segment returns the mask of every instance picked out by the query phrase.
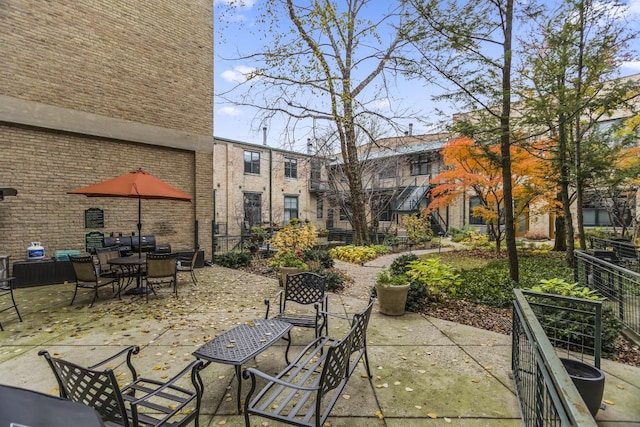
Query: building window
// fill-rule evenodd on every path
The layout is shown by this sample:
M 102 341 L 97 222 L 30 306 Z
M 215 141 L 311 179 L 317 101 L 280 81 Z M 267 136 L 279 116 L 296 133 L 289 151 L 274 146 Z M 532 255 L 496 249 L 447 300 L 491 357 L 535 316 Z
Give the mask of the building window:
M 312 181 L 317 181 L 321 180 L 321 163 L 319 160 L 315 159 L 311 160 L 311 164 L 310 177 Z
M 586 192 L 584 196 L 583 207 L 583 220 L 584 226 L 597 227 L 606 227 L 614 225 L 618 227 L 623 225 L 630 226 L 632 222 L 631 206 L 635 206 L 635 198 L 622 194 L 618 194 L 614 197 L 601 195 L 596 192 Z
M 246 150 L 244 153 L 244 172 L 252 174 L 260 174 L 260 152 L 250 151 Z
M 482 205 L 481 200 L 478 196 L 471 196 L 469 199 L 469 224 L 474 225 L 485 225 L 485 221 L 483 217 L 479 216 L 474 216 L 474 208 Z
M 411 162 L 411 176 L 422 175 L 430 175 L 430 164 L 431 166 L 430 156 L 427 154 L 422 154 L 412 157 Z
M 372 199 L 371 204 L 372 214 L 377 216 L 378 221 L 392 221 L 392 215 L 391 202 L 389 197 L 382 196 L 377 198 Z
M 340 206 L 339 219 L 342 221 L 349 221 L 352 216 L 352 212 L 351 205 L 349 202 L 345 202 L 346 206 Z
M 243 194 L 244 220 L 244 228 L 246 232 L 253 226 L 257 226 L 262 225 L 261 206 L 261 193 L 247 193 L 249 192 Z
M 324 211 L 323 204 L 323 199 L 319 198 L 317 199 L 316 212 L 316 218 L 318 219 L 322 219 L 323 217 L 323 209 Z
M 395 164 L 388 164 L 390 165 L 385 165 L 379 173 L 379 178 L 382 179 L 395 178 L 397 175 L 397 169 Z
M 286 225 L 289 221 L 294 218 L 298 218 L 298 196 L 284 196 L 284 219 Z
M 285 157 L 284 162 L 284 174 L 285 178 L 297 178 L 297 159 L 293 158 L 289 158 Z

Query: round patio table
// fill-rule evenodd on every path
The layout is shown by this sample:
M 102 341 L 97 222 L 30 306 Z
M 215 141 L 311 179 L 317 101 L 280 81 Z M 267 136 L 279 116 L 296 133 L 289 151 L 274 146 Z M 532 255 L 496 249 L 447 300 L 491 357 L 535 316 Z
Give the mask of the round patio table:
M 119 266 L 123 271 L 126 270 L 126 274 L 128 278 L 127 283 L 121 290 L 126 290 L 125 295 L 126 294 L 132 294 L 136 295 L 143 294 L 144 290 L 141 286 L 142 266 L 146 264 L 146 255 L 138 256 L 133 254 L 132 256 L 120 257 L 108 260 L 108 264 Z M 136 278 L 136 287 L 128 290 L 125 289 L 130 286 L 134 277 Z

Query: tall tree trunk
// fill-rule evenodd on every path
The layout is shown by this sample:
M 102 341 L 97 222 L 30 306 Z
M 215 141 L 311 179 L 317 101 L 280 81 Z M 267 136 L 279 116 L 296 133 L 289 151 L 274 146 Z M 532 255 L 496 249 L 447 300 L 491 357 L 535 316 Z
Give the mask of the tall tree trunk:
M 569 174 L 570 168 L 567 157 L 567 135 L 565 117 L 562 113 L 559 117 L 558 137 L 558 141 L 560 172 L 560 193 L 562 202 L 564 219 L 566 248 L 565 259 L 568 266 L 573 267 L 574 263 L 574 252 L 575 248 L 574 237 L 574 232 L 572 216 L 570 207 L 569 184 Z
M 583 213 L 582 209 L 583 203 L 584 180 L 582 172 L 581 155 L 582 132 L 581 127 L 581 118 L 579 114 L 575 117 L 574 142 L 574 156 L 576 199 L 576 210 L 577 228 L 579 239 L 580 249 L 586 250 L 586 243 L 584 229 Z M 582 99 L 582 88 L 584 61 L 585 37 L 585 5 L 583 0 L 579 3 L 580 25 L 579 47 L 578 62 L 578 75 L 576 85 L 576 91 L 578 99 Z
M 369 238 L 367 224 L 365 198 L 362 181 L 361 171 L 356 144 L 356 137 L 353 123 L 351 106 L 345 101 L 345 119 L 344 134 L 347 157 L 345 164 L 347 178 L 350 192 L 352 215 L 351 223 L 354 233 L 354 243 L 357 245 L 368 244 Z
M 507 0 L 505 14 L 505 33 L 503 49 L 504 53 L 504 65 L 502 71 L 502 86 L 503 92 L 502 96 L 501 133 L 501 147 L 502 169 L 504 200 L 505 222 L 505 238 L 508 258 L 510 277 L 515 282 L 519 282 L 519 271 L 517 251 L 515 236 L 515 224 L 513 203 L 510 148 L 511 146 L 510 123 L 511 95 L 511 74 L 512 52 L 511 46 L 512 36 L 513 14 L 513 0 Z

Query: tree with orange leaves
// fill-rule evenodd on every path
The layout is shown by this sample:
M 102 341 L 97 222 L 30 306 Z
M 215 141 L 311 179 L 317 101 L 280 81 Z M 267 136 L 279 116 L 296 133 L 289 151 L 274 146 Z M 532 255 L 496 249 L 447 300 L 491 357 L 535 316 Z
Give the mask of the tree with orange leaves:
M 487 225 L 487 231 L 491 240 L 496 241 L 496 250 L 500 252 L 500 245 L 504 231 L 500 224 L 504 224 L 504 205 L 503 180 L 500 165 L 500 147 L 498 143 L 491 145 L 478 144 L 466 137 L 451 139 L 443 148 L 442 154 L 445 170 L 436 176 L 432 181 L 438 183 L 431 193 L 432 200 L 428 208 L 433 209 L 447 206 L 460 197 L 466 197 L 470 193 L 478 197 L 481 204 L 473 209 L 473 216 L 483 218 Z M 518 218 L 532 202 L 539 198 L 549 190 L 549 180 L 546 166 L 540 155 L 544 141 L 533 146 L 536 154 L 515 145 L 511 146 L 514 217 Z

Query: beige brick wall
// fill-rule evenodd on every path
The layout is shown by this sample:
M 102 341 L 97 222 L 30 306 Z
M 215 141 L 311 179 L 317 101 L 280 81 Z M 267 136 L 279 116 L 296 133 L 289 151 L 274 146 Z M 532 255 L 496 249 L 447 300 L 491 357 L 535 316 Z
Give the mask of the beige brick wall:
M 212 0 L 175 1 L 171 0 L 91 0 L 81 1 L 3 0 L 0 4 L 0 59 L 0 94 L 101 115 L 208 135 L 212 134 L 212 66 L 213 60 Z
M 188 194 L 197 195 L 195 175 L 193 171 L 194 153 L 184 150 L 178 150 L 62 133 L 56 133 L 24 127 L 0 127 L 0 138 L 3 142 L 0 158 L 3 167 L 0 173 L 0 182 L 19 188 L 18 196 L 5 199 L 0 205 L 0 253 L 11 255 L 11 261 L 26 259 L 26 250 L 31 241 L 40 241 L 45 248 L 47 257 L 53 256 L 56 249 L 84 249 L 84 234 L 90 231 L 100 231 L 107 235 L 111 232 L 129 234 L 137 230 L 137 200 L 121 198 L 88 198 L 84 196 L 67 194 L 71 190 L 131 171 L 141 166 L 150 173 Z M 154 234 L 159 243 L 169 243 L 176 249 L 193 247 L 194 217 L 197 203 L 162 200 L 142 200 L 142 234 Z M 96 230 L 84 228 L 84 210 L 93 207 L 104 209 L 105 228 Z
M 262 221 L 267 222 L 271 219 L 274 223 L 282 224 L 284 219 L 284 196 L 298 196 L 299 218 L 309 220 L 319 226 L 324 225 L 325 218 L 316 221 L 316 197 L 308 191 L 310 172 L 310 157 L 303 154 L 292 153 L 264 146 L 217 140 L 214 147 L 214 186 L 216 190 L 216 222 L 227 224 L 228 235 L 240 235 L 244 212 L 243 207 L 243 193 L 248 192 L 261 193 L 262 203 Z M 244 150 L 260 152 L 260 175 L 244 174 Z M 298 158 L 298 179 L 284 178 L 284 157 Z M 268 177 L 271 172 L 271 181 Z
M 84 249 L 84 222 L 84 211 L 91 207 L 104 209 L 105 227 L 98 232 L 127 234 L 136 231 L 138 201 L 131 199 L 88 198 L 65 193 L 70 190 L 111 178 L 140 167 L 194 197 L 191 203 L 160 200 L 142 200 L 142 233 L 155 235 L 159 243 L 170 243 L 174 249 L 193 248 L 197 220 L 200 246 L 211 256 L 212 182 L 213 34 L 211 1 L 142 0 L 138 1 L 102 0 L 75 1 L 3 0 L 0 4 L 0 55 L 2 62 L 0 69 L 0 185 L 16 187 L 20 193 L 0 203 L 0 254 L 9 254 L 13 262 L 26 258 L 26 250 L 32 240 L 41 242 L 49 258 L 58 249 Z

